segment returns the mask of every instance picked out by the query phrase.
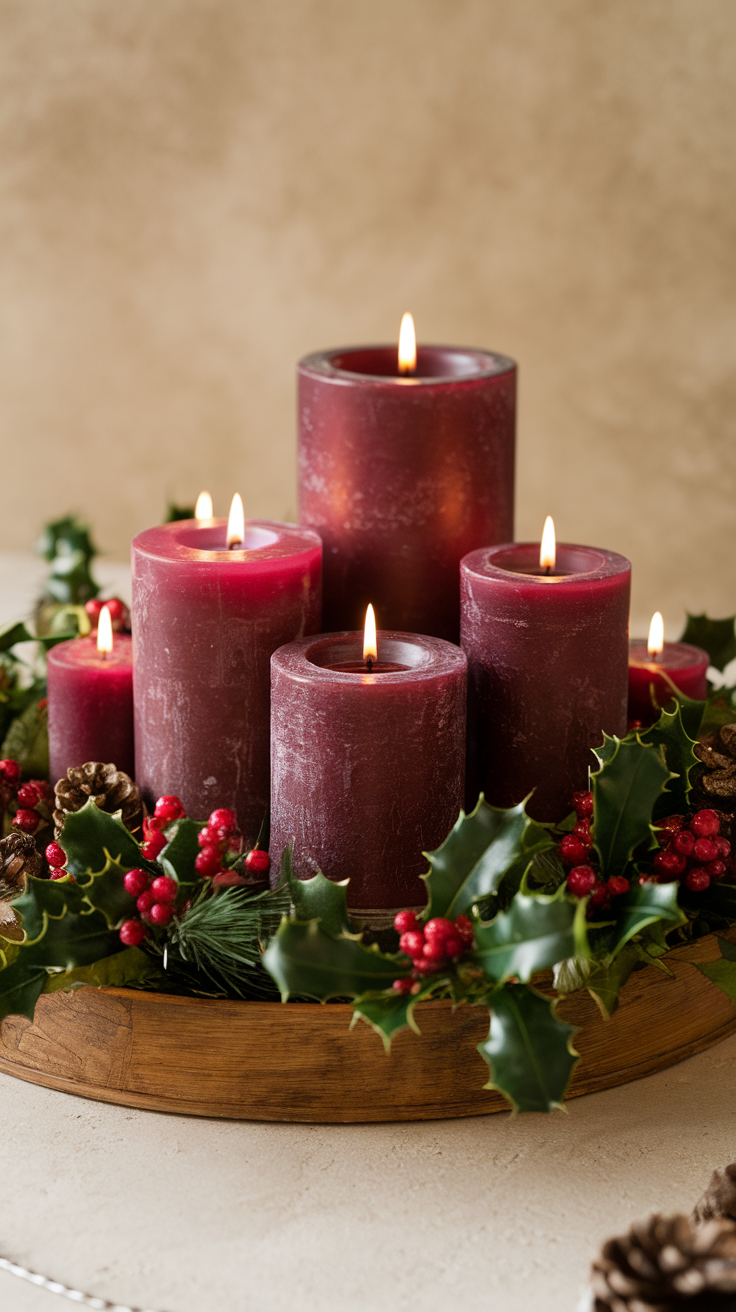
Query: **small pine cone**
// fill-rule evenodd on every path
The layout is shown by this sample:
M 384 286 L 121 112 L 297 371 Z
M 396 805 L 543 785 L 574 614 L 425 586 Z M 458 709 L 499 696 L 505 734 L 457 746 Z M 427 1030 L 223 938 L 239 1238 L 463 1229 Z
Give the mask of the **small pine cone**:
M 693 801 L 698 806 L 719 807 L 731 817 L 736 809 L 736 724 L 728 724 L 708 735 L 694 746 L 694 753 L 702 764 L 692 777 L 696 789 Z
M 593 1265 L 591 1275 L 593 1312 L 673 1312 L 677 1309 L 717 1309 L 723 1296 L 736 1292 L 736 1224 L 723 1218 L 695 1226 L 686 1216 L 664 1217 L 653 1215 L 645 1221 L 635 1224 L 626 1235 L 608 1241 Z
M 695 1206 L 692 1216 L 693 1221 L 698 1225 L 716 1218 L 725 1218 L 736 1221 L 736 1163 L 732 1163 L 713 1172 L 709 1185 Z
M 78 767 L 69 767 L 66 777 L 56 783 L 54 820 L 56 839 L 60 837 L 66 816 L 81 809 L 91 796 L 99 808 L 110 814 L 121 810 L 123 823 L 129 831 L 134 832 L 141 827 L 143 816 L 143 805 L 140 791 L 131 778 L 112 764 L 89 762 Z
M 13 831 L 0 840 L 0 900 L 7 900 L 26 891 L 28 876 L 39 877 L 43 872 L 43 859 L 36 847 L 33 837 L 18 831 Z

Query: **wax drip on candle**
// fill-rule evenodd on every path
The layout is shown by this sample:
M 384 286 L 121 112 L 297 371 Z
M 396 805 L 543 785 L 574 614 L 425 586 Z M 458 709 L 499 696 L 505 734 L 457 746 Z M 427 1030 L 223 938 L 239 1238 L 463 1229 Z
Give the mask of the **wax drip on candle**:
M 554 570 L 556 562 L 556 541 L 554 523 L 551 516 L 546 516 L 540 547 L 540 567 L 547 576 Z
M 399 373 L 403 375 L 414 373 L 416 365 L 416 337 L 413 316 L 408 312 L 403 315 L 400 327 L 398 350 L 398 365 Z
M 112 623 L 110 611 L 108 606 L 104 605 L 101 610 L 98 619 L 97 642 L 97 651 L 104 660 L 113 649 L 113 636 Z
M 195 520 L 208 520 L 213 518 L 213 504 L 211 495 L 206 491 L 201 491 L 198 497 L 195 508 Z
M 655 612 L 651 620 L 647 644 L 647 648 L 648 654 L 652 657 L 656 657 L 662 654 L 664 646 L 664 627 L 662 614 L 659 612 Z
M 366 613 L 364 629 L 363 658 L 367 666 L 368 674 L 372 672 L 374 662 L 377 661 L 377 642 L 375 616 L 373 605 L 369 603 Z
M 227 550 L 239 549 L 243 547 L 245 535 L 244 510 L 242 500 L 239 493 L 235 493 L 230 508 L 227 527 Z

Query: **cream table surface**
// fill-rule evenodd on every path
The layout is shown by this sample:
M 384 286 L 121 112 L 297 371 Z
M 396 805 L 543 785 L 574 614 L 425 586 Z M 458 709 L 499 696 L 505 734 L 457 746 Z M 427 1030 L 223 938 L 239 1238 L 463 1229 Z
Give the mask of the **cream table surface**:
M 571 1101 L 568 1113 L 375 1126 L 303 1126 L 214 1121 L 148 1113 L 96 1103 L 0 1076 L 0 1117 L 5 1143 L 0 1181 L 0 1254 L 56 1280 L 115 1302 L 166 1312 L 435 1312 L 462 1307 L 467 1312 L 573 1312 L 591 1258 L 602 1240 L 653 1210 L 689 1210 L 713 1167 L 736 1158 L 736 1036 L 674 1068 L 625 1087 Z M 0 556 L 0 624 L 29 612 L 43 570 L 30 556 Z M 61 1312 L 73 1304 L 0 1271 L 1 1312 Z M 104 562 L 97 575 L 126 596 L 125 567 Z

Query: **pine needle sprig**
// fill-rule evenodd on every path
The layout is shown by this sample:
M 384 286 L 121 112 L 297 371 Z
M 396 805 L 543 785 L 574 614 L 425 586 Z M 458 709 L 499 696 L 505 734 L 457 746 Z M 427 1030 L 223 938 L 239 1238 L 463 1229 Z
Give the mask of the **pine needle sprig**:
M 217 891 L 211 896 L 198 900 L 186 911 L 169 936 L 168 951 L 192 966 L 218 988 L 235 997 L 276 996 L 273 981 L 261 965 L 262 947 L 276 932 L 284 914 L 289 914 L 291 904 L 286 887 L 255 894 L 241 887 L 231 887 Z

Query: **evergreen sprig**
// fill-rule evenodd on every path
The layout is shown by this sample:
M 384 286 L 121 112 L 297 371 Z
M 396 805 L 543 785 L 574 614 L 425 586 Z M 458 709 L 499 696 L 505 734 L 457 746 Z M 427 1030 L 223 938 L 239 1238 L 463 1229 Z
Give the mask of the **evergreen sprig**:
M 200 896 L 173 925 L 167 940 L 167 969 L 170 962 L 176 968 L 177 959 L 187 966 L 191 966 L 217 989 L 227 995 L 243 999 L 261 996 L 274 996 L 275 989 L 261 962 L 263 946 L 276 932 L 283 916 L 289 913 L 291 905 L 288 890 L 284 888 L 257 893 L 241 887 L 217 889 L 211 896 Z

